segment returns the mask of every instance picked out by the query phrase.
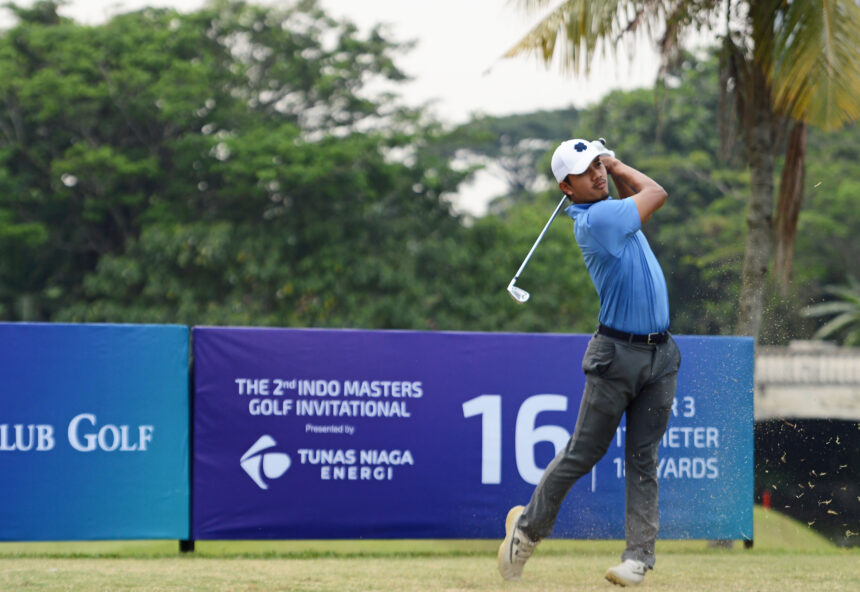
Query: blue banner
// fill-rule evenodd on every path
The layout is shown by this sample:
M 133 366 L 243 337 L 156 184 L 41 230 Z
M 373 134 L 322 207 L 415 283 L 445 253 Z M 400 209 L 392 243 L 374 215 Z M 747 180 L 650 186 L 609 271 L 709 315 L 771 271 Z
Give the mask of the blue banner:
M 189 469 L 188 328 L 180 326 L 26 324 L 0 323 L 0 540 L 83 540 L 106 539 L 189 538 Z
M 501 538 L 505 513 L 513 505 L 526 503 L 545 466 L 571 435 L 585 382 L 580 363 L 590 336 L 553 334 L 500 334 L 381 331 L 194 328 L 195 379 L 192 538 L 200 539 L 329 538 Z M 660 450 L 661 538 L 752 539 L 753 463 L 753 340 L 724 337 L 677 337 L 683 360 L 671 421 Z M 569 492 L 553 535 L 574 538 L 624 538 L 623 422 L 607 455 Z

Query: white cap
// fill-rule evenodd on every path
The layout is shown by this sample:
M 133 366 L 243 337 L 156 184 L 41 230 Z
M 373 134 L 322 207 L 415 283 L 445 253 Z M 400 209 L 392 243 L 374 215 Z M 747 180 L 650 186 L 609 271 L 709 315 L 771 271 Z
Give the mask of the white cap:
M 578 175 L 583 173 L 597 156 L 606 154 L 614 157 L 614 152 L 607 149 L 600 140 L 591 142 L 581 139 L 572 139 L 561 143 L 555 151 L 552 157 L 551 166 L 554 176 L 558 182 L 564 181 L 569 174 Z

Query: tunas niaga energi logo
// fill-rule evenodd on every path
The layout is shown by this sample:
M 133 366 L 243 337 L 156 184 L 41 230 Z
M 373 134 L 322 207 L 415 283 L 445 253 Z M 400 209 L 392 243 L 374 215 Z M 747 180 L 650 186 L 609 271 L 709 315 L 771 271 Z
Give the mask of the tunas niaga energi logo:
M 290 468 L 291 460 L 288 454 L 281 452 L 263 452 L 277 445 L 275 440 L 270 435 L 263 435 L 244 453 L 240 460 L 241 467 L 261 489 L 268 489 L 268 485 L 263 476 L 270 480 L 279 478 Z

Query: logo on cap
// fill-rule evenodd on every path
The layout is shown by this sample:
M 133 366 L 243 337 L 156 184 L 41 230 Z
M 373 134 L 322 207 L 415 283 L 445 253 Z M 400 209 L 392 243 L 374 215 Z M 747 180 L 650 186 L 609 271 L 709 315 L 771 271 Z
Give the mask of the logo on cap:
M 578 142 L 574 147 L 577 152 L 581 152 L 586 150 L 587 148 L 586 144 L 582 143 L 584 142 Z

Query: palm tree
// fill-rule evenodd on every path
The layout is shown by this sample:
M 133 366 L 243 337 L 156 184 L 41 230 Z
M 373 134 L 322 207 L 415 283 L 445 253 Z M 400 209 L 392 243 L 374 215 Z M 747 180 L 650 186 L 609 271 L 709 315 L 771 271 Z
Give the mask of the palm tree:
M 836 299 L 804 307 L 801 312 L 805 317 L 818 317 L 833 316 L 833 318 L 819 328 L 813 337 L 817 339 L 824 339 L 842 334 L 842 343 L 847 346 L 860 346 L 860 282 L 851 277 L 848 285 L 842 286 L 829 286 L 824 290 Z
M 548 65 L 558 49 L 563 69 L 587 74 L 594 55 L 643 34 L 658 43 L 664 71 L 681 52 L 684 38 L 692 31 L 709 31 L 721 42 L 721 95 L 740 128 L 746 149 L 750 172 L 750 192 L 745 252 L 736 333 L 758 337 L 761 321 L 763 296 L 776 234 L 776 270 L 784 287 L 790 276 L 792 251 L 802 196 L 807 125 L 812 124 L 830 132 L 860 117 L 860 3 L 856 0 L 561 0 L 505 57 L 535 52 Z M 774 208 L 774 180 L 776 155 L 782 145 L 786 151 L 777 204 Z M 516 0 L 528 11 L 545 10 L 552 0 Z

